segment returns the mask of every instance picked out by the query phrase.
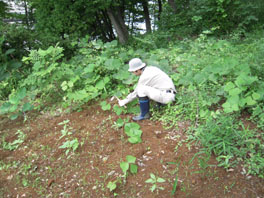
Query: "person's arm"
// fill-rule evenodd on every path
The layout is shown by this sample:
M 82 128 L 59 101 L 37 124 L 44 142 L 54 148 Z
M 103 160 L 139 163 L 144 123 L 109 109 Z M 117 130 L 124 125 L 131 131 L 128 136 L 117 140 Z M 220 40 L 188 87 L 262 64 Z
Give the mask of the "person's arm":
M 137 97 L 137 93 L 136 90 L 134 91 L 128 95 L 125 99 L 119 101 L 119 106 L 123 106 L 132 101 Z

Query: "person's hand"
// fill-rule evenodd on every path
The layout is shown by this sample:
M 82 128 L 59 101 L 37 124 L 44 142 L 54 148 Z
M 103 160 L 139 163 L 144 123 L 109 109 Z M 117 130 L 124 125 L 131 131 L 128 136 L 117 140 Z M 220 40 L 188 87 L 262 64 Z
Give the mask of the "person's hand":
M 120 107 L 124 106 L 128 103 L 127 99 L 123 99 L 125 100 L 119 100 L 118 102 Z

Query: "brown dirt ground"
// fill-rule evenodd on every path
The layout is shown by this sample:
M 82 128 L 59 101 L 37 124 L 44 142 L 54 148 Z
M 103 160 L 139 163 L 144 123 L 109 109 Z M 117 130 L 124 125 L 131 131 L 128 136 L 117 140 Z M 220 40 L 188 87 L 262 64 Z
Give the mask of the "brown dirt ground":
M 19 128 L 27 135 L 25 140 L 19 148 L 13 151 L 0 149 L 0 197 L 20 197 L 74 197 L 78 198 L 83 197 L 99 198 L 116 196 L 122 198 L 164 198 L 174 197 L 181 198 L 259 198 L 264 197 L 264 180 L 253 176 L 246 175 L 241 167 L 237 167 L 228 171 L 218 167 L 214 156 L 208 161 L 209 167 L 203 169 L 199 164 L 197 158 L 192 159 L 199 150 L 198 145 L 191 144 L 185 141 L 186 137 L 185 132 L 189 124 L 185 122 L 179 122 L 177 128 L 165 130 L 161 123 L 149 120 L 139 122 L 142 132 L 142 143 L 136 144 L 129 143 L 123 129 L 113 127 L 118 117 L 112 111 L 102 111 L 99 105 L 87 108 L 80 112 L 51 115 L 47 113 L 31 117 L 25 122 L 21 120 L 12 121 L 0 116 L 0 132 L 1 138 L 5 135 L 5 141 L 10 142 L 18 138 L 15 134 Z M 82 145 L 73 153 L 65 154 L 65 149 L 58 148 L 65 142 L 67 137 L 60 138 L 63 126 L 58 124 L 65 120 L 69 120 L 68 130 L 72 132 L 71 138 L 77 138 Z M 135 155 L 139 173 L 133 175 L 129 173 L 126 179 L 122 178 L 122 171 L 119 164 L 126 159 L 126 155 Z M 150 173 L 167 180 L 157 185 L 165 190 L 150 191 L 151 184 L 144 182 L 150 178 Z M 110 192 L 107 186 L 108 182 L 119 180 L 115 192 Z M 173 186 L 177 178 L 177 187 L 175 192 L 172 196 Z M 131 116 L 120 116 L 126 118 Z

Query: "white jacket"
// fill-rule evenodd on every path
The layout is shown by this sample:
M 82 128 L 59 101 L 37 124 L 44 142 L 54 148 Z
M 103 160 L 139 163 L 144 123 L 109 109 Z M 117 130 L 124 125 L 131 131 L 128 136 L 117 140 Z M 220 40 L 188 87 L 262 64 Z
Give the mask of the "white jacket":
M 153 66 L 147 66 L 141 74 L 139 79 L 135 90 L 126 97 L 127 103 L 132 101 L 133 100 L 137 97 L 137 92 L 139 91 L 140 87 L 142 87 L 146 86 L 154 88 L 161 91 L 171 90 L 175 92 L 176 92 L 176 90 L 173 82 L 171 78 L 164 72 L 158 68 Z

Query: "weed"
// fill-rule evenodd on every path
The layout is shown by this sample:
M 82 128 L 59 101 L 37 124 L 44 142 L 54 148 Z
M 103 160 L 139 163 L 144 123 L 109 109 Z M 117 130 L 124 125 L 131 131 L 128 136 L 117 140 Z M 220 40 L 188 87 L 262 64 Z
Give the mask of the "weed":
M 162 178 L 156 176 L 152 173 L 150 173 L 150 178 L 145 181 L 145 183 L 149 183 L 153 185 L 150 187 L 150 191 L 153 192 L 156 190 L 158 191 L 160 190 L 164 190 L 164 188 L 160 186 L 159 187 L 160 183 L 164 183 L 166 180 Z
M 59 123 L 58 125 L 63 125 L 63 129 L 61 131 L 62 135 L 60 136 L 60 140 L 61 139 L 66 136 L 69 135 L 71 135 L 73 133 L 69 130 L 73 129 L 69 127 L 68 124 L 70 121 L 71 120 L 66 119 L 68 120 L 64 120 L 64 121 Z
M 26 137 L 26 135 L 20 130 L 19 129 L 16 133 L 17 137 L 19 138 L 10 143 L 5 142 L 5 140 L 3 137 L 2 143 L 2 147 L 3 149 L 12 151 L 18 148 L 24 141 Z
M 124 175 L 122 176 L 125 178 L 126 178 L 128 174 L 128 169 L 132 174 L 136 174 L 138 169 L 138 167 L 135 163 L 136 161 L 136 157 L 129 155 L 126 156 L 126 161 L 120 163 L 120 166 L 122 170 Z
M 76 152 L 75 151 L 79 146 L 79 142 L 77 138 L 76 138 L 72 140 L 67 140 L 67 141 L 62 144 L 64 145 L 62 145 L 58 148 L 65 149 L 67 150 L 65 152 L 67 156 L 68 154 L 72 149 L 72 152 Z
M 138 143 L 142 142 L 141 138 L 142 132 L 140 129 L 140 125 L 137 125 L 139 124 L 132 122 L 134 123 L 129 123 L 125 124 L 125 127 L 124 128 L 125 132 L 129 137 L 128 141 L 131 143 L 135 144 Z

